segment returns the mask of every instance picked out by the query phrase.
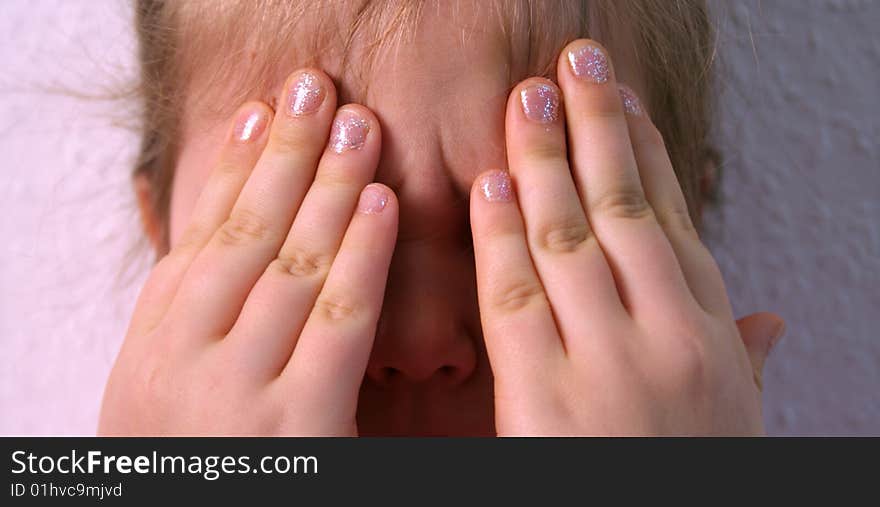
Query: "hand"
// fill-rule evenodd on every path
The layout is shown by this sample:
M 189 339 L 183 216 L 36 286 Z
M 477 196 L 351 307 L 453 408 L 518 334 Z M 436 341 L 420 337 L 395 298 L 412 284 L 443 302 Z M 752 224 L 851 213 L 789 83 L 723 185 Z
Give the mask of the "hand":
M 102 434 L 254 434 L 355 435 L 357 397 L 372 346 L 397 231 L 398 209 L 394 194 L 386 187 L 372 183 L 381 147 L 379 124 L 369 109 L 352 104 L 336 110 L 336 92 L 329 77 L 317 70 L 293 73 L 277 114 L 260 102 L 247 103 L 239 110 L 217 164 L 198 201 L 190 223 L 178 244 L 154 268 L 139 298 L 130 327 L 106 388 L 99 429 Z
M 718 266 L 697 235 L 661 137 L 631 89 L 618 87 L 607 52 L 594 42 L 580 39 L 563 50 L 556 69 L 560 90 L 548 79 L 528 78 L 513 90 L 506 111 L 506 136 L 509 172 L 487 172 L 476 180 L 470 201 L 482 326 L 495 380 L 496 427 L 499 435 L 598 434 L 638 435 L 762 434 L 760 370 L 772 337 L 781 333 L 781 320 L 769 314 L 756 315 L 736 325 Z

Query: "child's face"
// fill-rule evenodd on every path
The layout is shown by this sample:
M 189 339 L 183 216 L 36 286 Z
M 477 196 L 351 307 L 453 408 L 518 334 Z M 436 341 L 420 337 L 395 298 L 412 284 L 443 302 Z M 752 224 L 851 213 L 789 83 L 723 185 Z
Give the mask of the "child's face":
M 399 232 L 377 336 L 360 397 L 358 429 L 361 434 L 494 434 L 492 378 L 481 336 L 468 217 L 468 193 L 475 175 L 490 168 L 506 168 L 503 125 L 505 105 L 511 86 L 548 62 L 529 62 L 528 40 L 515 33 L 505 33 L 495 17 L 488 13 L 458 14 L 469 26 L 450 24 L 448 13 L 426 9 L 415 40 L 399 45 L 388 58 L 378 58 L 372 67 L 364 104 L 375 112 L 381 122 L 383 147 L 376 179 L 395 190 L 401 207 Z M 206 123 L 190 118 L 173 188 L 170 221 L 171 245 L 177 242 L 216 158 L 226 130 L 225 123 Z M 618 47 L 612 49 L 617 75 L 643 96 L 644 89 L 630 54 Z M 352 86 L 345 75 L 334 71 L 339 62 L 320 62 L 333 75 L 342 94 L 339 104 L 345 104 Z M 561 34 L 553 46 L 558 49 L 578 34 Z M 285 75 L 296 67 L 293 63 L 280 74 Z

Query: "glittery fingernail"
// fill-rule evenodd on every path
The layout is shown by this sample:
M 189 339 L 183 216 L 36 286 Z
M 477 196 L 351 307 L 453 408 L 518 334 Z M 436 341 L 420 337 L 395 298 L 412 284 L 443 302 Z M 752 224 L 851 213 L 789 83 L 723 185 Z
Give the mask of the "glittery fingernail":
M 238 114 L 233 131 L 233 136 L 237 141 L 244 142 L 257 138 L 267 124 L 267 117 L 262 110 L 253 108 L 241 110 Z
M 314 112 L 319 108 L 325 96 L 325 92 L 320 79 L 308 72 L 303 72 L 298 78 L 291 88 L 288 101 L 290 114 L 294 116 L 303 116 Z
M 370 129 L 369 123 L 353 111 L 347 110 L 343 110 L 338 113 L 333 123 L 331 132 L 330 143 L 330 147 L 335 153 L 340 154 L 347 150 L 360 149 L 364 144 Z
M 568 57 L 571 68 L 574 74 L 578 77 L 599 84 L 608 82 L 610 74 L 610 68 L 607 57 L 602 49 L 592 45 L 587 45 L 575 50 L 569 51 Z
M 559 115 L 559 97 L 558 93 L 554 87 L 544 84 L 540 84 L 530 86 L 521 90 L 520 95 L 522 108 L 526 117 L 530 120 L 540 123 L 550 123 L 556 121 Z
M 371 184 L 364 188 L 360 195 L 359 201 L 357 207 L 357 211 L 364 214 L 379 214 L 384 210 L 388 202 L 388 196 L 386 191 L 382 186 Z
M 621 84 L 622 85 L 618 85 L 618 90 L 625 112 L 630 115 L 637 116 L 642 116 L 643 111 L 640 100 L 633 90 L 629 87 Z
M 494 171 L 482 176 L 479 185 L 481 192 L 486 200 L 490 202 L 508 202 L 512 200 L 513 194 L 512 182 L 508 173 L 504 171 Z

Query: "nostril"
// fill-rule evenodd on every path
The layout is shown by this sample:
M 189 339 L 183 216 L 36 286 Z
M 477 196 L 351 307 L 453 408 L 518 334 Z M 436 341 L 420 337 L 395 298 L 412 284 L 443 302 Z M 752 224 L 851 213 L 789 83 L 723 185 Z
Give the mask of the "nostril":
M 456 377 L 458 370 L 458 368 L 448 365 L 444 365 L 439 369 L 442 376 L 447 377 Z
M 393 367 L 383 367 L 380 371 L 379 383 L 383 385 L 387 385 L 394 381 L 394 379 L 399 376 L 400 372 L 399 370 Z
M 450 385 L 455 385 L 466 380 L 469 374 L 467 370 L 461 366 L 445 365 L 438 368 L 436 376 L 444 382 Z
M 376 365 L 375 367 L 368 367 L 367 375 L 373 384 L 378 387 L 385 388 L 389 388 L 394 384 L 400 382 L 402 377 L 405 377 L 404 373 L 397 368 L 390 366 L 380 366 Z

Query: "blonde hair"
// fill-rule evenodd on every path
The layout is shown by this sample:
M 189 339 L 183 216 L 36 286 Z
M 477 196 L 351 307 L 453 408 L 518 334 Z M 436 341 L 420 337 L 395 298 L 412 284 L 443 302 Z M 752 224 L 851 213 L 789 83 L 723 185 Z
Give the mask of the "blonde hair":
M 353 87 L 339 90 L 341 97 L 358 102 L 370 83 L 365 76 L 373 59 L 407 37 L 430 0 L 363 0 L 340 3 L 333 0 L 230 0 L 226 1 L 136 0 L 136 26 L 140 48 L 141 78 L 139 92 L 143 100 L 142 143 L 134 174 L 149 181 L 153 211 L 163 244 L 167 249 L 170 196 L 176 163 L 181 146 L 186 110 L 222 117 L 249 98 L 271 102 L 274 87 L 293 69 L 277 62 L 322 66 L 334 78 L 344 73 Z M 498 0 L 484 4 L 497 11 L 502 28 L 513 32 L 524 28 L 529 43 L 528 74 L 552 77 L 556 55 L 569 40 L 588 36 L 605 44 L 614 53 L 615 42 L 630 44 L 643 78 L 653 119 L 665 140 L 694 222 L 699 225 L 698 204 L 704 200 L 700 187 L 700 175 L 712 153 L 708 143 L 713 84 L 714 35 L 704 0 Z M 353 41 L 366 50 L 356 67 L 348 64 Z M 329 59 L 321 57 L 331 49 L 337 50 L 336 69 L 326 68 Z M 629 36 L 627 41 L 615 41 L 614 33 L 622 28 Z M 207 93 L 215 94 L 211 101 L 203 100 Z M 201 90 L 202 96 L 193 95 L 192 90 Z M 510 76 L 514 81 L 528 76 Z

